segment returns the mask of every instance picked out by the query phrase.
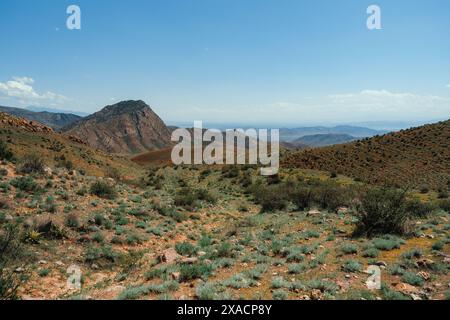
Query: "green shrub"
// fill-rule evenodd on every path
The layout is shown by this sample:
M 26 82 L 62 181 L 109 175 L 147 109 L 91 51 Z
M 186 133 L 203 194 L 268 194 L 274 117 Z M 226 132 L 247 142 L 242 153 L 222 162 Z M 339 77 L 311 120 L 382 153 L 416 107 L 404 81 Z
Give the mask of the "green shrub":
M 287 300 L 289 296 L 289 294 L 285 291 L 281 289 L 277 290 L 275 290 L 272 295 L 272 298 L 275 300 Z
M 262 212 L 270 212 L 278 210 L 282 210 L 286 208 L 288 204 L 287 194 L 285 189 L 283 185 L 279 184 L 280 185 L 261 186 L 255 189 L 254 193 L 254 197 L 257 203 L 262 206 Z
M 406 209 L 406 205 L 405 192 L 384 188 L 375 188 L 370 190 L 363 196 L 360 210 L 359 210 L 357 226 L 355 233 L 357 235 L 365 235 L 370 236 L 380 234 L 404 234 L 407 230 L 407 223 L 410 215 Z
M 381 292 L 383 299 L 388 300 L 410 300 L 410 298 L 405 295 L 401 293 L 390 289 L 387 285 L 383 283 L 381 286 Z
M 348 260 L 343 264 L 342 268 L 344 272 L 358 272 L 362 270 L 362 266 L 358 261 L 354 260 Z
M 400 248 L 401 244 L 405 243 L 404 242 L 403 240 L 397 237 L 389 235 L 386 235 L 381 238 L 376 238 L 372 240 L 372 244 L 375 248 L 380 250 L 387 251 Z
M 19 227 L 15 225 L 9 224 L 2 226 L 2 230 L 0 230 L 0 300 L 13 300 L 18 299 L 18 290 L 19 288 L 25 280 L 24 275 L 19 275 L 13 271 L 21 262 L 21 258 L 18 254 L 23 253 L 23 247 L 20 242 Z
M 445 211 L 450 212 L 450 199 L 442 199 L 444 200 L 440 200 L 438 203 L 439 208 Z
M 291 196 L 292 202 L 296 205 L 299 210 L 303 210 L 308 208 L 311 207 L 312 201 L 312 199 L 311 188 L 307 187 L 299 186 L 301 187 L 297 187 L 292 193 Z
M 109 199 L 113 199 L 116 198 L 117 193 L 114 186 L 111 185 L 103 181 L 98 181 L 94 182 L 90 187 L 90 193 L 97 196 L 101 198 Z
M 424 279 L 420 276 L 412 272 L 406 271 L 403 275 L 401 280 L 411 285 L 418 286 L 422 286 L 424 282 Z
M 41 189 L 34 179 L 30 176 L 25 176 L 27 177 L 19 177 L 14 179 L 10 181 L 10 184 L 16 188 L 22 191 L 29 192 L 36 192 L 41 190 Z
M 184 282 L 199 278 L 206 278 L 210 275 L 213 270 L 213 266 L 210 264 L 200 263 L 196 263 L 198 264 L 182 264 L 180 267 L 180 281 Z
M 337 182 L 328 181 L 326 182 L 316 182 L 312 187 L 311 196 L 312 194 L 312 201 L 322 208 L 327 209 L 332 211 L 336 211 L 339 207 L 349 205 L 349 190 L 345 187 L 338 184 Z
M 435 208 L 432 204 L 428 203 L 424 203 L 422 202 L 418 199 L 414 199 L 412 200 L 408 200 L 406 203 L 406 208 L 405 210 L 413 216 L 420 217 L 425 217 L 429 215 Z
M 92 236 L 92 240 L 99 243 L 103 243 L 105 239 L 103 234 L 101 232 L 97 232 Z
M 423 194 L 427 194 L 429 191 L 429 186 L 427 185 L 421 185 L 419 189 L 420 193 Z
M 196 288 L 196 295 L 199 300 L 226 300 L 230 299 L 228 293 L 224 292 L 223 287 L 218 284 L 212 283 L 206 282 L 208 283 L 203 283 L 198 285 Z
M 378 257 L 379 253 L 379 250 L 377 248 L 373 247 L 369 247 L 363 251 L 362 256 L 368 258 L 374 258 Z
M 292 274 L 299 274 L 306 270 L 306 266 L 303 264 L 290 264 L 288 267 L 288 272 Z
M 7 147 L 6 143 L 2 140 L 0 140 L 0 159 L 3 160 L 12 160 L 13 156 L 13 154 L 9 148 Z
M 422 250 L 418 249 L 419 248 L 415 248 L 413 249 L 403 253 L 402 256 L 402 258 L 409 260 L 413 258 L 420 258 L 423 254 Z
M 178 290 L 179 284 L 175 281 L 167 281 L 160 284 L 153 284 L 138 286 L 132 286 L 127 288 L 121 292 L 117 298 L 119 300 L 133 300 L 150 293 L 154 293 L 158 294 L 170 292 Z
M 443 249 L 445 244 L 443 241 L 439 241 L 435 242 L 432 246 L 432 249 L 435 250 L 439 251 Z
M 358 246 L 352 243 L 345 243 L 341 245 L 340 250 L 345 254 L 356 254 L 358 250 Z
M 71 213 L 67 215 L 65 219 L 65 225 L 70 228 L 76 229 L 80 227 L 80 222 L 77 215 L 73 213 Z
M 41 174 L 45 172 L 44 171 L 45 165 L 43 161 L 39 156 L 32 154 L 33 155 L 28 155 L 23 158 L 19 164 L 17 168 L 17 171 L 22 174 L 26 174 L 35 173 Z
M 52 196 L 48 196 L 43 204 L 41 204 L 41 208 L 45 211 L 47 212 L 54 213 L 57 211 L 57 207 L 53 197 Z
M 105 262 L 109 264 L 110 263 L 115 263 L 118 259 L 120 257 L 118 253 L 110 246 L 104 246 L 98 247 L 94 246 L 90 246 L 86 249 L 84 259 L 85 257 L 85 262 L 90 263 L 95 263 L 93 262 L 100 263 Z
M 231 243 L 224 241 L 219 244 L 217 248 L 217 256 L 220 257 L 232 257 L 233 255 L 233 247 Z
M 198 248 L 192 244 L 188 242 L 184 242 L 182 243 L 177 243 L 175 246 L 175 250 L 176 250 L 178 254 L 182 255 L 189 256 L 195 255 L 198 250 Z

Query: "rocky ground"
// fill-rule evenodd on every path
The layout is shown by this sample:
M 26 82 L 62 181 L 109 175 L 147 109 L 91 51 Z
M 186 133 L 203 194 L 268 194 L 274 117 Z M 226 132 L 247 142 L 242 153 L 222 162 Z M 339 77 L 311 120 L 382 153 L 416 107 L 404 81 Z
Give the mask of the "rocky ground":
M 147 176 L 138 181 L 124 183 L 110 178 L 100 178 L 83 175 L 74 170 L 46 168 L 42 174 L 18 174 L 15 165 L 4 162 L 0 167 L 0 223 L 2 227 L 14 223 L 20 226 L 21 259 L 13 264 L 15 275 L 27 275 L 18 292 L 21 299 L 311 299 L 450 299 L 449 263 L 450 259 L 449 241 L 450 213 L 438 208 L 425 217 L 411 219 L 411 232 L 406 235 L 378 235 L 370 238 L 353 236 L 356 219 L 354 208 L 343 206 L 332 212 L 315 207 L 299 210 L 290 203 L 284 208 L 263 212 L 245 185 L 261 179 L 256 169 L 244 168 L 234 171 L 207 168 L 167 167 L 151 170 Z M 370 275 L 366 270 L 372 264 L 381 269 L 381 289 L 369 290 L 366 283 Z M 280 174 L 282 181 L 291 177 L 306 179 L 317 177 L 318 173 L 290 169 Z M 68 286 L 67 281 L 74 267 L 81 270 L 81 290 Z M 349 183 L 345 177 L 339 177 L 341 183 Z

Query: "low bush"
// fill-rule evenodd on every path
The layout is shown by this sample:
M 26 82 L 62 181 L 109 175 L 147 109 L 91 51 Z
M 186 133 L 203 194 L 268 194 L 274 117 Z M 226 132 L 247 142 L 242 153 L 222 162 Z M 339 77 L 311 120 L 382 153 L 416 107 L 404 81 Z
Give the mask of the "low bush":
M 213 266 L 210 264 L 200 263 L 196 263 L 198 264 L 182 264 L 180 267 L 180 281 L 184 282 L 199 278 L 206 278 L 210 275 L 213 270 Z
M 117 195 L 117 191 L 116 191 L 115 187 L 103 181 L 98 181 L 94 182 L 90 187 L 90 193 L 104 199 L 115 199 Z
M 350 261 L 346 261 L 343 265 L 342 268 L 344 272 L 358 272 L 362 270 L 362 266 L 358 261 L 354 260 L 348 260 Z
M 23 158 L 20 162 L 17 168 L 17 171 L 22 174 L 26 174 L 35 173 L 40 174 L 44 173 L 45 164 L 44 164 L 43 160 L 39 156 L 32 154 L 33 155 L 28 155 Z
M 0 140 L 0 160 L 8 160 L 8 161 L 12 159 L 13 158 L 13 154 L 9 148 L 7 147 L 6 143 L 2 140 Z
M 381 234 L 403 234 L 407 232 L 407 225 L 410 214 L 407 210 L 405 192 L 394 189 L 382 188 L 375 188 L 370 190 L 362 197 L 361 206 L 358 211 L 358 220 L 355 232 L 355 235 L 362 235 L 371 236 Z
M 418 199 L 411 199 L 413 200 L 408 200 L 406 203 L 406 211 L 413 216 L 420 217 L 425 217 L 429 215 L 435 208 L 431 203 L 426 203 L 422 202 Z
M 12 180 L 11 180 L 10 184 L 16 188 L 22 191 L 29 192 L 36 192 L 42 190 L 33 178 L 29 176 L 25 176 L 27 177 L 19 177 Z
M 183 242 L 182 243 L 178 243 L 175 245 L 175 249 L 179 255 L 190 256 L 195 255 L 198 250 L 198 248 L 192 244 L 188 242 Z
M 18 299 L 18 290 L 20 286 L 25 280 L 24 276 L 13 271 L 22 262 L 18 253 L 23 253 L 23 249 L 20 241 L 19 228 L 17 225 L 7 224 L 9 225 L 4 225 L 0 231 L 0 300 L 13 300 Z

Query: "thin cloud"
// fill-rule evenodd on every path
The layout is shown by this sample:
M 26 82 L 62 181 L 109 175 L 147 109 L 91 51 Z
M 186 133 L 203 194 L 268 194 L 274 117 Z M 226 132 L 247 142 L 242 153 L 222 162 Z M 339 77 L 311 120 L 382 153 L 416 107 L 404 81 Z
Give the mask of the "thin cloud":
M 23 105 L 38 104 L 43 104 L 56 105 L 61 104 L 65 102 L 69 99 L 63 95 L 59 94 L 49 91 L 43 93 L 39 93 L 33 88 L 33 84 L 35 83 L 34 79 L 30 77 L 13 77 L 12 80 L 5 82 L 0 82 L 0 96 L 6 98 L 12 99 L 18 102 Z

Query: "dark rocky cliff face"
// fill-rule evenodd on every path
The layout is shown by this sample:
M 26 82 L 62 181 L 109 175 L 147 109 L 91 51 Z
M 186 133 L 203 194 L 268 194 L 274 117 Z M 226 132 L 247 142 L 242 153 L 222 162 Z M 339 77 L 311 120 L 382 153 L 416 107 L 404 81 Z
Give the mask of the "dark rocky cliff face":
M 93 147 L 106 152 L 125 154 L 136 154 L 169 146 L 170 142 L 170 132 L 162 120 L 152 110 L 145 102 L 139 100 L 137 101 L 124 101 L 113 105 L 107 106 L 100 111 L 80 120 L 63 129 L 64 132 L 78 137 Z

